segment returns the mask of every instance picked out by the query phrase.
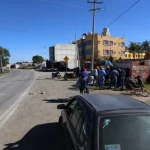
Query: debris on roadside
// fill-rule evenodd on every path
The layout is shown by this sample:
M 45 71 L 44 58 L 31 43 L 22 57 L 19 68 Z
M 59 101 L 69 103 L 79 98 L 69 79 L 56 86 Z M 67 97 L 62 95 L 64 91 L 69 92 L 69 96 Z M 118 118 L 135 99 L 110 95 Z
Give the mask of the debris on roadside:
M 42 92 L 41 93 L 41 94 L 45 94 L 45 91 L 44 91 Z
M 29 95 L 34 95 L 34 93 L 29 93 Z

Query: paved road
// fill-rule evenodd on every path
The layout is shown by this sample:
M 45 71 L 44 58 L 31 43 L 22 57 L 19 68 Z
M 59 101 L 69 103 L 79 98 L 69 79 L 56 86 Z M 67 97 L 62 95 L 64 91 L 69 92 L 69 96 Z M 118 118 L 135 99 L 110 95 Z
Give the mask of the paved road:
M 11 70 L 9 74 L 5 76 L 1 77 L 0 78 L 0 116 L 15 102 L 33 81 L 34 79 L 34 73 L 32 71 L 26 70 L 19 70 L 13 69 L 15 70 Z

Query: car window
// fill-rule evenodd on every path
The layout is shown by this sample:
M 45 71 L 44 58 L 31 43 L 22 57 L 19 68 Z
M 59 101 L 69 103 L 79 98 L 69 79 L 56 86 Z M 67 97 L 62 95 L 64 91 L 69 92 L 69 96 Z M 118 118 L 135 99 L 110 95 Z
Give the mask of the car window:
M 68 105 L 67 104 L 67 109 L 66 110 L 69 118 L 72 116 L 74 109 L 77 103 L 76 97 L 75 99 L 74 97 Z
M 85 142 L 86 136 L 87 138 L 90 132 L 90 129 L 93 129 L 89 126 L 92 124 L 88 121 L 92 121 L 89 119 L 94 118 L 89 116 L 93 116 L 88 112 L 90 112 L 86 106 L 86 105 L 81 102 L 78 102 L 76 105 L 72 115 L 70 119 L 70 121 L 74 129 L 80 143 L 81 144 L 83 144 Z
M 101 122 L 100 136 L 101 142 L 100 140 L 101 149 L 104 150 L 108 149 L 119 150 L 117 149 L 126 150 L 149 150 L 150 148 L 150 141 L 149 143 L 150 135 L 150 116 L 138 116 L 135 115 L 131 116 L 118 116 L 112 117 L 102 118 L 100 122 Z

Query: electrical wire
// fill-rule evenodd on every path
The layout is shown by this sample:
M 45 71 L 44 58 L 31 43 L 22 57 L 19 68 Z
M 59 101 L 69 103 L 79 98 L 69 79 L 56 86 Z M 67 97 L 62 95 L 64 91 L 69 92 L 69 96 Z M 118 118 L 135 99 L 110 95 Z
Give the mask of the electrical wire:
M 125 11 L 120 15 L 113 21 L 106 27 L 109 27 L 114 23 L 126 13 L 138 3 L 141 1 L 139 0 L 137 1 L 133 4 Z

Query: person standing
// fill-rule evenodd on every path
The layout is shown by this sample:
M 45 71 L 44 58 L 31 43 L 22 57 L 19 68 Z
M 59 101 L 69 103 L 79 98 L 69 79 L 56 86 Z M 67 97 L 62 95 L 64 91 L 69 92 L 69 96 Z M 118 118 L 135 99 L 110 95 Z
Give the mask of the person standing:
M 94 77 L 93 82 L 93 86 L 98 86 L 97 82 L 98 84 L 98 71 L 97 66 L 95 66 L 92 72 L 92 74 Z
M 111 71 L 109 66 L 107 66 L 106 71 L 105 70 L 106 74 L 105 79 L 107 83 L 109 83 L 109 79 L 111 74 Z
M 114 84 L 114 88 L 117 88 L 117 79 L 119 75 L 119 73 L 115 67 L 112 71 L 111 76 L 112 74 L 112 84 Z M 110 87 L 111 89 L 111 84 Z
M 126 73 L 124 69 L 122 68 L 120 73 L 121 75 L 121 89 L 123 89 L 125 85 L 125 81 Z
M 104 69 L 105 68 L 100 67 L 99 74 L 98 72 L 99 76 L 99 87 L 102 88 L 104 87 L 104 84 L 106 73 Z
M 86 71 L 87 69 L 86 68 L 82 68 L 81 70 L 80 77 L 80 93 L 82 94 L 86 93 L 89 94 L 88 81 L 88 72 Z

